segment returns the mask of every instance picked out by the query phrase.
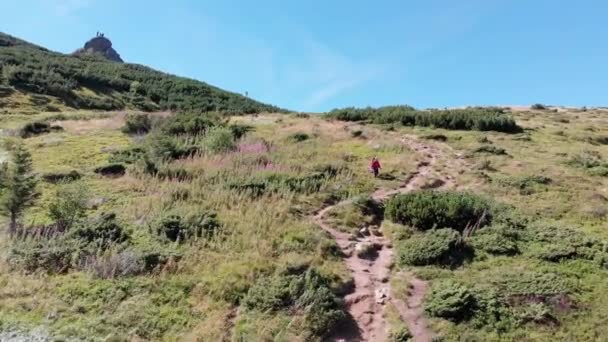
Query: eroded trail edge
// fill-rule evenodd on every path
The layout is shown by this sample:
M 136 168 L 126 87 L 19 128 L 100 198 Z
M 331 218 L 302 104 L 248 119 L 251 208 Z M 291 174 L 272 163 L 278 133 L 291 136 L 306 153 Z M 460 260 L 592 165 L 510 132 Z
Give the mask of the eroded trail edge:
M 386 307 L 391 304 L 395 308 L 413 336 L 414 340 L 423 342 L 432 340 L 433 334 L 428 327 L 422 304 L 428 287 L 427 282 L 416 277 L 411 273 L 404 273 L 410 283 L 406 299 L 395 298 L 391 294 L 390 279 L 394 253 L 390 241 L 379 232 L 373 231 L 355 235 L 339 231 L 326 221 L 326 214 L 338 206 L 349 204 L 353 200 L 346 200 L 322 209 L 314 217 L 314 222 L 331 235 L 335 240 L 345 256 L 345 261 L 354 281 L 354 290 L 344 298 L 351 324 L 346 324 L 335 331 L 327 340 L 332 341 L 388 341 L 389 329 L 386 319 Z M 384 201 L 394 195 L 430 187 L 436 188 L 453 186 L 454 175 L 443 175 L 436 173 L 433 167 L 442 156 L 442 152 L 436 147 L 422 143 L 414 137 L 406 136 L 401 141 L 422 157 L 415 170 L 403 183 L 400 187 L 393 189 L 381 189 L 374 192 L 371 197 L 378 201 Z M 370 257 L 359 257 L 357 251 L 367 246 L 373 246 L 377 253 Z

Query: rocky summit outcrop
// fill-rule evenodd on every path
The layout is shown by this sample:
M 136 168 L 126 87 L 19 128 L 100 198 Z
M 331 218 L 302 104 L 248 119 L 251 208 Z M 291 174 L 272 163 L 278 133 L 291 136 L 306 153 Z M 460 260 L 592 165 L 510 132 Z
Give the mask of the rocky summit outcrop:
M 112 42 L 106 37 L 98 32 L 96 36 L 85 43 L 84 47 L 77 50 L 73 53 L 75 55 L 90 54 L 94 53 L 103 55 L 106 58 L 112 61 L 119 62 L 123 62 L 123 61 L 117 51 L 112 48 Z

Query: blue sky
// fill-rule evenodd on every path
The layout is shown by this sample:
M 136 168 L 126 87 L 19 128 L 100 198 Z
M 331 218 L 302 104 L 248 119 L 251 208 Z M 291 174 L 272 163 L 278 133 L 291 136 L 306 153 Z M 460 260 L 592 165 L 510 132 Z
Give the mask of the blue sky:
M 409 104 L 418 107 L 437 107 L 471 105 L 496 105 L 542 103 L 568 105 L 608 105 L 608 24 L 608 2 L 601 0 L 333 0 L 290 0 L 224 1 L 184 0 L 167 1 L 121 0 L 3 0 L 0 30 L 60 52 L 72 52 L 98 31 L 104 31 L 125 61 L 143 64 L 168 72 L 201 80 L 235 92 L 248 92 L 251 97 L 286 108 L 304 111 L 325 111 L 336 107 L 399 104 Z

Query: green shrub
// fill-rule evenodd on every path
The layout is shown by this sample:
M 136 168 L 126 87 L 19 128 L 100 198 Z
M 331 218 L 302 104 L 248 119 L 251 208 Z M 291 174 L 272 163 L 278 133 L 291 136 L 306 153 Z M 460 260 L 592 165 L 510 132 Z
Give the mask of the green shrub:
M 178 215 L 170 215 L 162 218 L 156 225 L 156 232 L 158 235 L 171 241 L 175 241 L 184 242 L 193 239 L 208 237 L 212 236 L 219 228 L 220 226 L 215 213 L 199 212 L 185 217 L 182 217 Z
M 49 206 L 49 216 L 56 224 L 60 231 L 65 231 L 70 229 L 75 224 L 84 218 L 87 205 L 89 189 L 83 184 L 79 183 L 62 185 L 55 193 L 54 199 Z
M 530 252 L 533 256 L 547 261 L 558 262 L 565 259 L 580 259 L 603 262 L 608 255 L 604 249 L 605 243 L 596 238 L 585 233 L 568 227 L 543 224 L 535 224 L 528 228 L 525 238 L 533 244 Z
M 507 155 L 506 150 L 492 145 L 482 145 L 474 150 L 475 153 L 486 153 L 496 155 Z
M 22 138 L 26 138 L 37 135 L 51 132 L 51 125 L 47 122 L 35 121 L 37 122 L 31 122 L 26 124 L 21 128 L 19 133 Z
M 521 195 L 528 195 L 533 193 L 543 185 L 547 185 L 552 183 L 552 179 L 548 177 L 539 175 L 529 175 L 531 176 L 516 177 L 500 180 L 498 182 L 508 186 L 514 187 L 519 189 Z
M 451 280 L 438 281 L 433 283 L 425 302 L 425 310 L 430 316 L 444 318 L 452 321 L 459 322 L 469 319 L 474 314 L 476 303 L 475 298 L 469 288 Z
M 149 115 L 141 114 L 128 114 L 125 119 L 125 124 L 123 128 L 122 127 L 122 132 L 128 134 L 144 134 L 149 132 L 152 128 L 152 121 Z
M 62 236 L 60 237 L 53 237 L 48 239 L 42 238 L 35 238 L 15 240 L 10 248 L 8 259 L 9 263 L 14 267 L 30 272 L 35 272 L 41 270 L 50 273 L 63 273 L 68 271 L 74 264 L 77 260 L 78 251 L 80 250 L 79 244 L 73 240 Z
M 133 164 L 140 160 L 145 155 L 146 151 L 142 146 L 136 146 L 125 149 L 112 152 L 108 160 L 110 163 L 114 164 L 118 163 L 123 164 Z
M 189 135 L 191 136 L 204 135 L 212 128 L 218 125 L 219 121 L 219 115 L 209 113 L 204 115 L 197 113 L 191 112 L 189 113 L 181 113 L 171 116 L 160 123 L 160 129 L 163 133 L 171 135 Z
M 301 142 L 309 139 L 310 137 L 308 134 L 300 132 L 296 133 L 295 133 L 290 136 L 289 135 L 289 139 L 295 142 Z
M 69 171 L 61 172 L 51 172 L 43 174 L 41 177 L 46 182 L 54 184 L 72 182 L 80 179 L 81 175 L 78 171 L 74 170 Z
M 562 275 L 547 272 L 521 271 L 511 271 L 507 272 L 502 272 L 498 273 L 490 279 L 492 284 L 500 295 L 509 298 L 515 296 L 539 295 L 546 296 L 567 294 L 572 292 L 573 288 L 573 283 L 568 279 Z
M 192 156 L 200 150 L 200 146 L 197 146 L 197 140 L 195 140 L 167 135 L 151 133 L 147 137 L 145 143 L 145 148 L 149 157 L 157 161 L 166 161 L 183 158 L 190 157 Z
M 230 151 L 235 149 L 236 145 L 234 138 L 233 131 L 229 128 L 220 127 L 216 127 L 209 130 L 202 141 L 203 149 L 209 152 L 214 153 L 222 153 Z
M 388 218 L 397 223 L 408 225 L 420 230 L 428 230 L 435 227 L 440 228 L 444 228 L 448 227 L 461 231 L 474 225 L 483 226 L 490 223 L 492 217 L 490 204 L 482 198 L 472 194 L 457 192 L 419 191 L 406 194 L 398 195 L 389 200 L 387 204 L 385 213 Z
M 447 136 L 446 136 L 442 134 L 429 134 L 421 137 L 421 138 L 429 140 L 432 140 L 444 142 L 448 140 Z
M 588 171 L 590 175 L 595 176 L 604 177 L 608 177 L 608 164 L 604 164 L 606 165 L 590 168 Z
M 460 234 L 456 231 L 452 229 L 441 229 L 437 230 L 432 230 L 424 233 L 416 234 L 398 245 L 398 257 L 401 264 L 414 266 L 437 265 L 457 265 L 471 256 L 471 251 L 463 241 Z
M 491 226 L 478 231 L 466 242 L 477 251 L 481 251 L 495 255 L 514 255 L 519 253 L 518 241 L 519 237 L 519 233 L 514 229 L 504 226 Z
M 391 331 L 389 335 L 389 340 L 392 342 L 408 342 L 412 341 L 413 337 L 409 331 L 406 327 L 402 327 L 394 331 Z
M 123 243 L 129 240 L 130 236 L 126 230 L 117 222 L 115 213 L 104 213 L 93 219 L 83 223 L 70 231 L 69 237 L 81 242 L 89 247 L 92 251 L 99 250 L 105 250 L 115 245 Z
M 420 111 L 408 106 L 388 106 L 377 108 L 353 108 L 335 109 L 325 114 L 327 117 L 345 121 L 371 121 L 378 124 L 391 124 L 398 123 L 408 126 L 421 126 L 460 130 L 498 131 L 510 133 L 516 133 L 521 132 L 521 129 L 510 116 L 508 116 L 501 108 L 476 108 L 441 110 L 430 110 Z
M 113 163 L 95 168 L 94 171 L 96 173 L 105 176 L 121 176 L 125 174 L 126 170 L 126 168 L 121 164 L 117 163 Z
M 361 130 L 356 130 L 351 132 L 351 136 L 354 138 L 358 138 L 363 136 L 363 131 Z
M 312 267 L 303 272 L 299 271 L 291 272 L 290 271 L 277 273 L 271 277 L 259 279 L 254 286 L 250 288 L 242 303 L 247 310 L 272 311 L 291 309 L 304 316 L 305 327 L 311 333 L 318 336 L 326 333 L 345 316 L 340 304 L 340 300 L 330 290 L 330 280 L 322 276 Z

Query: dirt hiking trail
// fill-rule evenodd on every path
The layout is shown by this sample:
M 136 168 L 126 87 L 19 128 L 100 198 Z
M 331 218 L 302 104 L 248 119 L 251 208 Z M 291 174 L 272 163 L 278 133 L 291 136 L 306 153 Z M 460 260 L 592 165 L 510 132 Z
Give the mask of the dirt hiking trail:
M 355 235 L 339 231 L 326 221 L 325 215 L 338 206 L 349 204 L 353 200 L 346 200 L 322 209 L 314 217 L 314 222 L 332 236 L 345 256 L 346 266 L 351 272 L 354 283 L 354 290 L 344 298 L 350 321 L 337 328 L 326 341 L 387 341 L 389 337 L 389 327 L 386 320 L 386 308 L 390 303 L 397 311 L 401 319 L 407 326 L 415 341 L 430 342 L 434 335 L 430 330 L 424 315 L 423 300 L 428 288 L 427 282 L 417 278 L 411 273 L 404 274 L 409 281 L 408 298 L 400 299 L 391 296 L 390 279 L 394 253 L 390 241 L 377 231 L 364 229 L 362 233 Z M 400 141 L 422 158 L 413 173 L 409 175 L 399 187 L 394 189 L 379 189 L 370 196 L 377 201 L 383 201 L 397 194 L 427 188 L 453 187 L 455 175 L 438 173 L 432 168 L 438 160 L 445 158 L 442 151 L 433 145 L 422 143 L 414 136 L 406 136 Z M 366 246 L 371 247 L 377 252 L 360 258 L 356 252 Z M 451 166 L 460 166 L 458 162 L 450 159 Z M 457 168 L 450 168 L 450 172 L 458 172 Z

